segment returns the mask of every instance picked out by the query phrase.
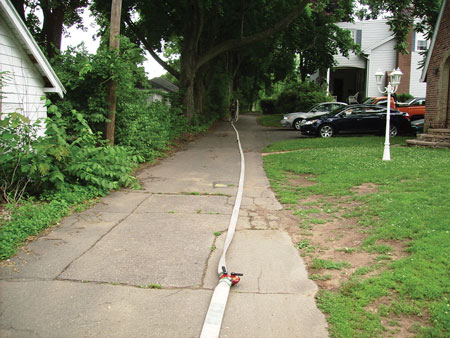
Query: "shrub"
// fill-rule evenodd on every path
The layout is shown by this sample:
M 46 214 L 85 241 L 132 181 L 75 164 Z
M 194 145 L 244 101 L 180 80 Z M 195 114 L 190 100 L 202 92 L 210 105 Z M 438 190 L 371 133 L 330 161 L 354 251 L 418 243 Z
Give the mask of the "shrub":
M 326 102 L 331 101 L 331 97 L 328 96 L 325 89 L 312 82 L 307 81 L 305 82 L 290 82 L 278 97 L 276 103 L 276 109 L 277 113 L 286 113 L 300 111 L 305 111 L 315 104 L 321 102 Z
M 261 109 L 264 115 L 265 114 L 277 114 L 277 112 L 275 108 L 276 102 L 276 100 L 274 99 L 262 99 L 260 102 Z
M 94 186 L 104 191 L 134 184 L 134 179 L 131 173 L 141 158 L 133 155 L 129 149 L 121 146 L 112 147 L 108 145 L 101 139 L 99 134 L 94 134 L 82 114 L 72 111 L 72 134 L 67 133 L 66 124 L 57 107 L 48 103 L 48 112 L 54 117 L 46 119 L 46 135 L 42 137 L 36 137 L 36 131 L 40 124 L 40 120 L 32 124 L 18 114 L 11 114 L 1 121 L 0 156 L 0 187 L 4 200 L 8 202 L 16 202 L 26 195 L 38 197 L 43 192 L 60 190 L 69 184 Z

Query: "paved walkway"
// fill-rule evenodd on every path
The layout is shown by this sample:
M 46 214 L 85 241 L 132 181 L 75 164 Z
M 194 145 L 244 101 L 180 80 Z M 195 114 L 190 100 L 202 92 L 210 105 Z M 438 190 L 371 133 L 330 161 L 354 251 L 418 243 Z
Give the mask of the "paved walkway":
M 199 337 L 213 290 L 218 280 L 216 271 L 231 213 L 239 179 L 240 159 L 234 132 L 229 123 L 221 122 L 215 132 L 189 144 L 185 149 L 153 166 L 141 171 L 139 177 L 144 189 L 137 191 L 125 190 L 112 193 L 89 210 L 67 217 L 48 234 L 31 243 L 5 266 L 0 269 L 0 337 Z M 228 269 L 245 274 L 239 284 L 231 290 L 221 332 L 221 337 L 327 337 L 326 320 L 316 306 L 314 299 L 317 288 L 307 277 L 304 265 L 288 234 L 281 229 L 282 221 L 281 206 L 274 197 L 262 167 L 261 152 L 264 146 L 276 140 L 297 137 L 296 131 L 269 129 L 258 127 L 253 116 L 247 115 L 237 123 L 246 157 L 246 177 L 243 202 L 237 229 L 227 257 Z M 161 289 L 148 287 L 161 284 Z

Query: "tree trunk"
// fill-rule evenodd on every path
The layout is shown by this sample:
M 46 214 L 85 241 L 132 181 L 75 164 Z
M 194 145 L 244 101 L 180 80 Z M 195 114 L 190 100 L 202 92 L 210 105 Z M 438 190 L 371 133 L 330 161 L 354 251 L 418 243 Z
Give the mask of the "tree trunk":
M 191 121 L 195 114 L 194 87 L 194 78 L 192 77 L 187 77 L 183 74 L 181 82 L 180 82 L 183 98 L 182 103 L 183 101 L 183 106 L 186 118 L 190 119 Z
M 23 21 L 25 23 L 26 23 L 25 14 L 24 4 L 24 0 L 12 0 L 12 3 L 20 17 Z
M 43 25 L 42 30 L 40 34 L 40 40 L 43 44 L 49 58 L 53 58 L 55 55 L 55 50 L 59 51 L 61 47 L 62 34 L 64 21 L 64 7 L 51 8 L 46 2 L 42 2 L 43 20 Z
M 191 19 L 185 21 L 184 26 L 184 36 L 181 55 L 181 64 L 180 85 L 181 93 L 183 96 L 183 103 L 185 115 L 190 121 L 195 115 L 194 83 L 197 70 L 198 70 L 198 46 L 200 37 L 203 30 L 203 10 L 196 0 L 191 0 L 186 8 L 187 12 L 187 17 Z

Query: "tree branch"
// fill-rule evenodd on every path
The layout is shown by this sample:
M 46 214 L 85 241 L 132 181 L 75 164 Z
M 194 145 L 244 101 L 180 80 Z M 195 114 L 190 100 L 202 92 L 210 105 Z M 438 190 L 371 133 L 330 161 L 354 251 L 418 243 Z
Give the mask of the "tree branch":
M 139 41 L 143 44 L 145 48 L 154 59 L 156 61 L 167 71 L 178 79 L 180 79 L 180 73 L 160 58 L 153 50 L 153 49 L 146 39 L 141 33 L 137 27 L 131 20 L 128 15 L 124 15 L 125 22 L 126 22 L 136 36 Z
M 302 0 L 298 6 L 290 14 L 285 17 L 275 25 L 261 32 L 259 32 L 249 36 L 236 39 L 231 39 L 212 47 L 202 55 L 200 56 L 196 65 L 196 70 L 219 55 L 229 50 L 240 48 L 254 43 L 262 40 L 271 36 L 288 27 L 290 23 L 296 19 L 304 9 L 310 1 L 306 0 Z

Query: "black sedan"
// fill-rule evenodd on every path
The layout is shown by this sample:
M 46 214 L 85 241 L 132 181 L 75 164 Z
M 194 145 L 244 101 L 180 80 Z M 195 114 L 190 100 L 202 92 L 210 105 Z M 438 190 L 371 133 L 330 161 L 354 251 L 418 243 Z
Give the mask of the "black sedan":
M 341 107 L 328 114 L 303 120 L 300 130 L 302 134 L 313 135 L 324 137 L 330 137 L 339 133 L 371 133 L 382 134 L 385 132 L 387 108 L 383 106 L 360 104 Z M 411 126 L 406 114 L 391 108 L 390 115 L 390 135 L 395 136 L 401 133 L 411 133 Z

